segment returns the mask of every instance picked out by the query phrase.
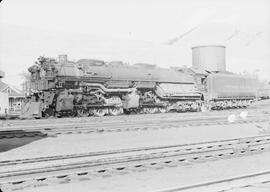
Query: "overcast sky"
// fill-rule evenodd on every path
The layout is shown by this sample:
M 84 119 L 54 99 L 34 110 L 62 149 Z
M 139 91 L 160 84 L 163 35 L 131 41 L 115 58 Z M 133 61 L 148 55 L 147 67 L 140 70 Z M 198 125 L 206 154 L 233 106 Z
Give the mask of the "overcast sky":
M 38 28 L 66 30 L 70 31 L 111 36 L 126 37 L 142 40 L 160 41 L 167 38 L 174 36 L 200 24 L 215 22 L 227 23 L 237 25 L 269 25 L 270 20 L 269 15 L 270 0 L 78 0 L 74 1 L 70 0 L 7 0 L 3 0 L 1 7 L 1 14 L 0 22 L 3 22 Z
M 0 29 L 9 24 L 16 26 L 28 27 L 51 31 L 55 30 L 64 32 L 112 37 L 127 38 L 132 40 L 159 43 L 161 44 L 190 30 L 197 26 L 214 23 L 226 24 L 244 29 L 257 28 L 269 37 L 270 25 L 270 0 L 78 0 L 74 1 L 70 0 L 4 0 L 0 5 Z M 4 66 L 5 64 L 2 58 L 1 68 L 10 71 Z M 20 69 L 13 68 L 15 71 Z M 270 52 L 270 48 L 266 51 Z

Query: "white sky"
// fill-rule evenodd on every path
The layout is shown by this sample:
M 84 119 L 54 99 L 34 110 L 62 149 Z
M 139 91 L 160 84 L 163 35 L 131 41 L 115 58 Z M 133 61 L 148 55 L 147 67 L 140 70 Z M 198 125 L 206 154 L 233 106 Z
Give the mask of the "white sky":
M 147 41 L 161 44 L 170 39 L 178 36 L 199 25 L 215 23 L 222 23 L 249 29 L 251 25 L 255 29 L 258 27 L 264 30 L 268 33 L 270 30 L 270 0 L 75 0 L 13 0 L 4 0 L 0 5 L 0 29 L 6 24 L 12 24 L 27 27 L 49 30 L 54 30 L 93 35 L 126 38 L 134 40 Z
M 0 22 L 10 23 L 38 28 L 66 30 L 74 32 L 86 33 L 122 37 L 131 37 L 135 39 L 159 41 L 178 35 L 195 26 L 206 23 L 216 22 L 220 22 L 237 25 L 267 25 L 269 28 L 270 16 L 270 1 L 268 0 L 75 0 L 22 0 L 5 0 L 1 3 L 0 14 Z

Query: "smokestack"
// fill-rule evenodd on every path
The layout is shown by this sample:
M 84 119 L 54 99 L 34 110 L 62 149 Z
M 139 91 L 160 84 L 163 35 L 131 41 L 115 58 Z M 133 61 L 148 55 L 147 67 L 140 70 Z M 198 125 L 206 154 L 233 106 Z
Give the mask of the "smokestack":
M 67 59 L 67 55 L 63 54 L 64 55 L 59 55 L 58 59 L 59 57 L 59 64 L 66 64 L 68 60 Z

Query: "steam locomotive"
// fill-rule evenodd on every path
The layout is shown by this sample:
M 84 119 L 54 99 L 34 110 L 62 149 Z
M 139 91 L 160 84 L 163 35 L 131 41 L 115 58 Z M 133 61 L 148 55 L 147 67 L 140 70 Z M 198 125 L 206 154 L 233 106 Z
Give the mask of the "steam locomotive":
M 190 68 L 159 68 L 154 65 L 141 63 L 131 65 L 118 61 L 106 63 L 100 60 L 81 59 L 76 62 L 67 61 L 67 55 L 60 55 L 58 61 L 51 58 L 39 57 L 37 63 L 28 69 L 31 75 L 30 85 L 29 89 L 30 93 L 23 107 L 21 117 L 34 117 L 38 118 L 52 116 L 88 116 L 92 115 L 96 116 L 113 115 L 113 116 L 134 111 L 138 113 L 164 113 L 170 111 L 184 112 L 191 111 L 200 111 L 205 109 L 212 110 L 216 110 L 230 108 L 247 107 L 256 97 L 256 89 L 257 83 L 255 79 L 226 72 L 212 73 L 206 71 L 200 72 Z

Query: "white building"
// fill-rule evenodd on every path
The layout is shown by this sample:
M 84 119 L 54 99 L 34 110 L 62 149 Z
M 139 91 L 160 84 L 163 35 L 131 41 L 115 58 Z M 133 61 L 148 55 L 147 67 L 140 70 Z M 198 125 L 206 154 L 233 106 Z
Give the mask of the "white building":
M 7 108 L 3 106 L 6 106 L 6 94 L 8 97 L 8 111 L 5 113 L 9 113 L 18 112 L 21 110 L 22 102 L 24 98 L 24 96 L 20 90 L 3 82 L 1 79 L 4 77 L 4 73 L 0 71 L 0 85 L 1 101 L 0 106 L 2 109 Z

